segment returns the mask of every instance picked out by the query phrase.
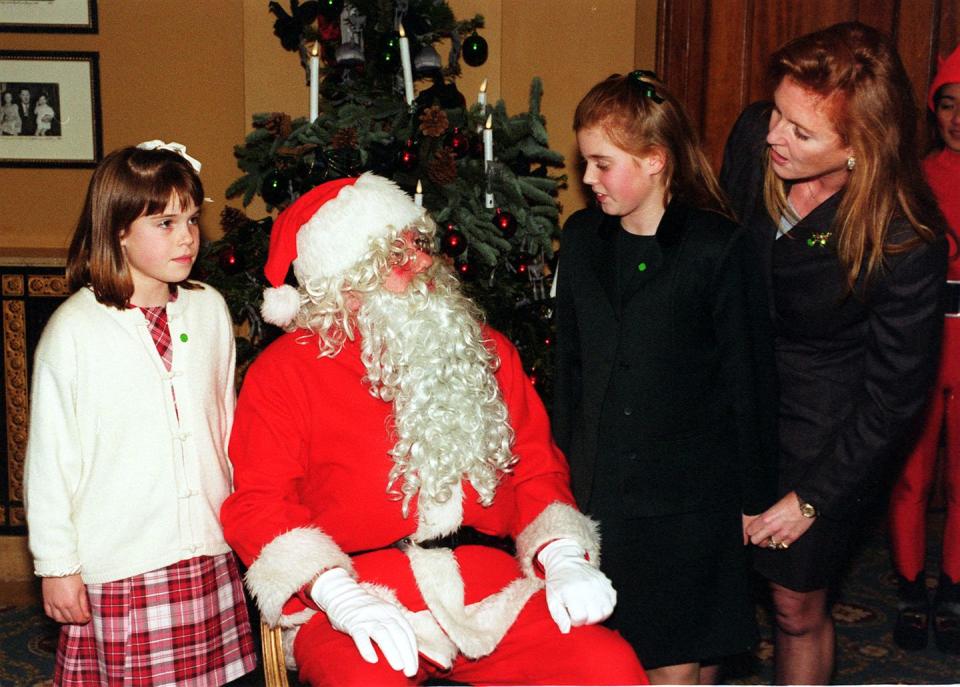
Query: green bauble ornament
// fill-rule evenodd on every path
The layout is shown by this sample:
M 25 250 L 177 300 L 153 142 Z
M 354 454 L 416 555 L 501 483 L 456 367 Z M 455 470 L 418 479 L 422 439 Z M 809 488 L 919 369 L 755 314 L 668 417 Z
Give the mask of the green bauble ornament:
M 273 206 L 277 206 L 289 199 L 289 183 L 287 179 L 276 170 L 272 170 L 263 177 L 260 193 L 265 202 Z
M 476 67 L 485 63 L 488 56 L 488 45 L 486 40 L 478 34 L 474 32 L 464 40 L 462 50 L 463 59 L 469 66 Z

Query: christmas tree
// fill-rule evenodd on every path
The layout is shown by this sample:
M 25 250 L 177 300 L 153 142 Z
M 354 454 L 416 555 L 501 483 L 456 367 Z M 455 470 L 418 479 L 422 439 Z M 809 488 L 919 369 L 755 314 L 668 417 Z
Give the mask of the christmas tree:
M 289 11 L 277 2 L 268 3 L 282 48 L 299 52 L 304 69 L 314 77 L 311 117 L 296 119 L 279 112 L 254 115 L 252 132 L 234 150 L 242 175 L 227 189 L 227 197 L 241 197 L 245 207 L 259 194 L 269 210 L 281 210 L 302 193 L 325 181 L 369 171 L 392 179 L 421 202 L 438 225 L 437 250 L 452 262 L 468 294 L 482 307 L 490 324 L 511 338 L 545 399 L 550 395 L 549 354 L 552 334 L 548 276 L 558 227 L 557 189 L 566 178 L 553 172 L 564 163 L 561 155 L 549 149 L 544 119 L 540 113 L 541 82 L 534 78 L 527 112 L 510 115 L 503 100 L 489 107 L 483 89 L 479 101 L 468 106 L 455 84 L 462 60 L 472 67 L 482 64 L 488 55 L 481 16 L 459 22 L 443 0 L 328 0 L 301 2 L 290 0 Z M 280 333 L 259 316 L 272 215 L 255 221 L 236 208 L 226 208 L 221 218 L 223 237 L 204 246 L 198 265 L 199 276 L 222 292 L 243 335 L 238 338 L 238 368 L 243 371 L 261 349 Z M 433 83 L 413 96 L 413 77 Z M 445 65 L 436 46 L 450 45 Z

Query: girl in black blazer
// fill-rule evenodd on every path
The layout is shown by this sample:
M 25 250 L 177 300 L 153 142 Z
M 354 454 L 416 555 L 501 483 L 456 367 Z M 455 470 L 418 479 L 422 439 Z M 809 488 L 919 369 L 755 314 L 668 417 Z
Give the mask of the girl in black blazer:
M 827 684 L 834 660 L 834 630 L 827 606 L 827 591 L 844 564 L 857 513 L 873 485 L 908 448 L 936 372 L 942 319 L 939 299 L 946 272 L 946 241 L 934 200 L 921 178 L 914 133 L 917 113 L 910 84 L 890 39 L 860 23 L 845 23 L 797 38 L 780 48 L 771 58 L 772 103 L 754 105 L 743 113 L 727 143 L 722 180 L 740 217 L 759 245 L 761 269 L 769 287 L 779 382 L 780 500 L 747 528 L 756 550 L 756 568 L 770 581 L 776 614 L 776 680 L 778 684 Z
M 746 525 L 775 500 L 775 428 L 772 351 L 762 282 L 758 279 L 749 239 L 734 222 L 680 103 L 647 71 L 614 76 L 594 87 L 577 107 L 574 126 L 585 166 L 584 178 L 599 206 L 573 214 L 564 228 L 557 282 L 557 381 L 553 420 L 557 442 L 569 458 L 578 504 L 600 520 L 604 538 L 603 568 L 618 590 L 618 604 L 610 623 L 633 644 L 653 683 L 697 683 L 702 662 L 749 649 L 756 636 L 744 544 Z

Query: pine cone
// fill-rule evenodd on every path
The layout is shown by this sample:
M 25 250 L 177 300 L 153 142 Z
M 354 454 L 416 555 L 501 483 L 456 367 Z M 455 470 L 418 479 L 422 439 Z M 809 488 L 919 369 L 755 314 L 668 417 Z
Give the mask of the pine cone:
M 290 134 L 292 130 L 291 118 L 288 114 L 281 112 L 272 112 L 260 125 L 254 124 L 259 128 L 263 128 L 276 137 L 282 139 L 286 139 Z
M 443 147 L 435 154 L 434 159 L 428 163 L 427 168 L 428 177 L 436 184 L 442 186 L 452 183 L 457 180 L 456 162 L 456 158 L 452 150 L 447 147 Z
M 247 225 L 251 221 L 242 210 L 227 205 L 221 212 L 220 219 L 220 223 L 225 233 L 237 230 Z
M 356 148 L 358 141 L 357 132 L 355 128 L 349 127 L 337 131 L 331 138 L 331 147 L 335 149 L 345 149 Z
M 424 135 L 435 137 L 439 137 L 443 135 L 449 126 L 449 121 L 445 112 L 438 106 L 434 105 L 426 109 L 420 116 L 420 129 Z

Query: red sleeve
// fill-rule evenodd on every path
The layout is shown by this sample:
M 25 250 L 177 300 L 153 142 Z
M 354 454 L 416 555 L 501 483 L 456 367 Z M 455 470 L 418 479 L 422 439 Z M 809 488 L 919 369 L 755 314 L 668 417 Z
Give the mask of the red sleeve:
M 517 349 L 501 334 L 489 329 L 487 333 L 494 342 L 501 362 L 496 376 L 501 388 L 515 436 L 514 451 L 519 460 L 514 469 L 513 483 L 515 488 L 517 512 L 512 535 L 516 537 L 551 504 L 558 502 L 576 508 L 570 485 L 569 469 L 565 458 L 553 440 L 547 414 L 531 380 L 525 373 Z
M 299 502 L 297 487 L 306 472 L 306 455 L 300 438 L 306 435 L 302 413 L 306 403 L 302 401 L 295 375 L 274 362 L 279 358 L 265 353 L 249 369 L 240 393 L 228 452 L 234 469 L 235 492 L 223 503 L 221 517 L 226 539 L 248 567 L 257 558 L 262 548 L 279 535 L 292 529 L 312 525 L 310 511 Z

